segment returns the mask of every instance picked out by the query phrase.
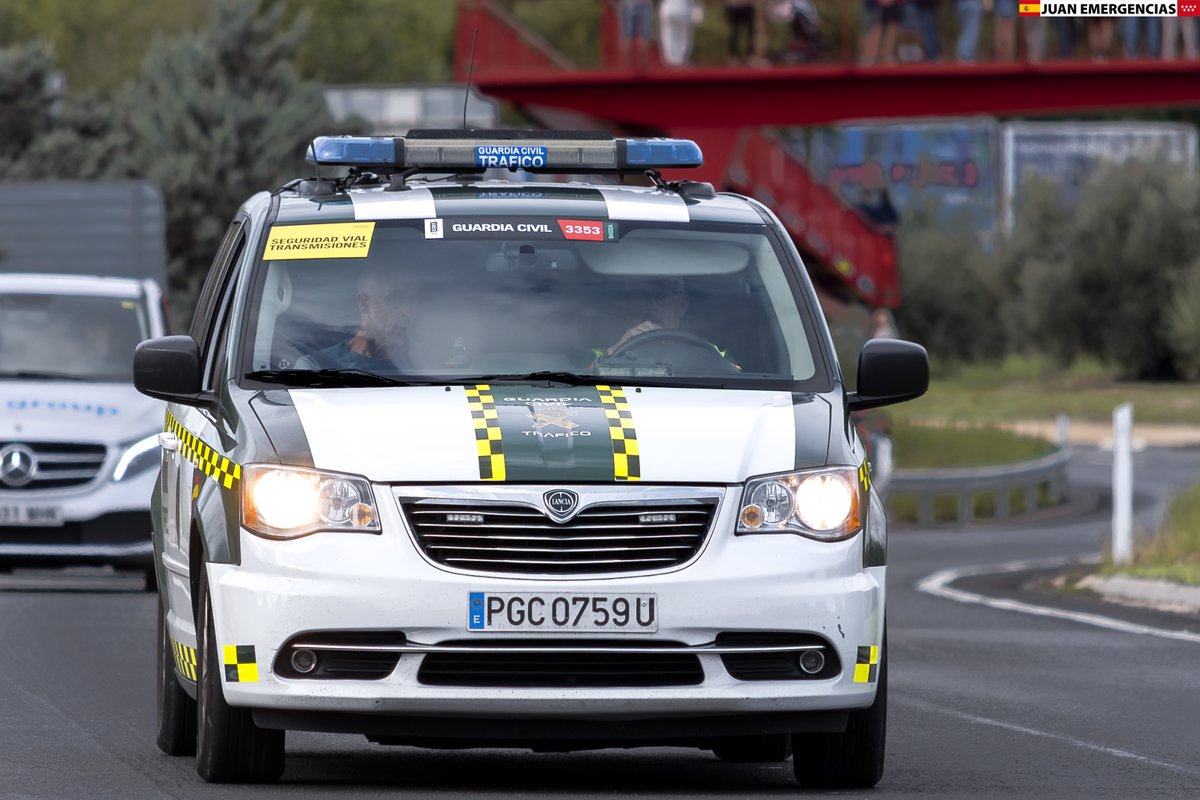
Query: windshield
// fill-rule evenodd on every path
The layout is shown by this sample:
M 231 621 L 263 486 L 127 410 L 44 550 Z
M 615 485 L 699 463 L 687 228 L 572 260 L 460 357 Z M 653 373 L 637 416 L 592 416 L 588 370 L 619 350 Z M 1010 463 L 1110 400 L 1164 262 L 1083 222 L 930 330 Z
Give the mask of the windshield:
M 133 351 L 137 344 L 150 336 L 143 306 L 133 299 L 100 296 L 30 293 L 0 294 L 0 379 L 60 379 L 105 382 L 132 382 Z
M 491 380 L 526 377 L 584 383 L 613 382 L 720 386 L 825 383 L 814 354 L 814 325 L 792 289 L 777 249 L 764 226 L 643 223 L 527 217 L 499 218 L 454 217 L 441 220 L 408 220 L 273 226 L 250 308 L 253 318 L 247 370 L 254 378 L 314 386 L 362 385 L 377 376 L 408 382 Z

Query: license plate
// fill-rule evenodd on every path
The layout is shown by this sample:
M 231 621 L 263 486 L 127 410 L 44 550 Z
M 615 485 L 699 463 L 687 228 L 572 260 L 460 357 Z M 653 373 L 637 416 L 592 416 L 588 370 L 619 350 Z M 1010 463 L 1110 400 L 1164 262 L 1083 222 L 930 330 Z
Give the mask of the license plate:
M 61 508 L 55 506 L 0 505 L 0 526 L 59 526 L 63 524 Z
M 496 631 L 646 633 L 658 631 L 656 594 L 579 594 L 470 592 L 468 603 L 468 631 Z

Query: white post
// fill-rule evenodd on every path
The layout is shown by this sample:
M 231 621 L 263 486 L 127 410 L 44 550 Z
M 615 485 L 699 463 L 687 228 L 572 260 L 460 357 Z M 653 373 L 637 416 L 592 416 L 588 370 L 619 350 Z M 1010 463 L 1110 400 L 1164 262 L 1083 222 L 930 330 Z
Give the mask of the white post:
M 1066 447 L 1068 443 L 1070 422 L 1068 414 L 1060 413 L 1057 416 L 1057 442 L 1060 447 Z
M 1113 478 L 1112 557 L 1115 564 L 1128 564 L 1132 557 L 1132 493 L 1133 485 L 1131 447 L 1131 433 L 1133 417 L 1132 404 L 1127 403 L 1115 408 L 1113 415 L 1114 444 L 1113 449 Z

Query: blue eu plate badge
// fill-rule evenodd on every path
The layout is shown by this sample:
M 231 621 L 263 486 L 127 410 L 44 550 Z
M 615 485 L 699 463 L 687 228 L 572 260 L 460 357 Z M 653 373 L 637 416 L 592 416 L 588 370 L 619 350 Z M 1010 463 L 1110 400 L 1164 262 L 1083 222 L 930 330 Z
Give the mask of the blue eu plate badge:
M 470 592 L 469 597 L 468 630 L 480 630 L 484 629 L 484 593 L 480 592 Z

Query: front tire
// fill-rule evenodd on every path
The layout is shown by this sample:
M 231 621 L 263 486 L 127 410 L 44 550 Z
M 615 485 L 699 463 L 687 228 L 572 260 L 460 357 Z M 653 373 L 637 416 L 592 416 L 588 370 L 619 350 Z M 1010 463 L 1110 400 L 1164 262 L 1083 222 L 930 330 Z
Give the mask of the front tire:
M 194 755 L 196 751 L 196 702 L 184 691 L 177 678 L 170 637 L 167 628 L 163 601 L 159 595 L 157 616 L 158 640 L 157 701 L 157 746 L 166 754 L 176 756 Z
M 851 712 L 845 732 L 838 734 L 794 734 L 792 738 L 794 775 L 800 784 L 811 787 L 864 789 L 874 787 L 881 779 L 884 771 L 887 705 L 887 654 L 885 637 L 875 700 L 869 708 Z
M 230 707 L 223 697 L 223 670 L 213 624 L 206 571 L 201 565 L 198 606 L 200 618 L 198 634 L 200 672 L 198 685 L 197 744 L 197 771 L 204 781 L 218 783 L 274 782 L 284 770 L 284 731 L 259 728 L 254 722 L 250 709 Z

